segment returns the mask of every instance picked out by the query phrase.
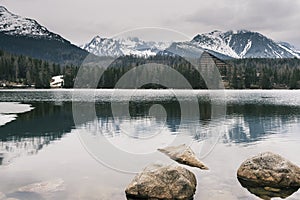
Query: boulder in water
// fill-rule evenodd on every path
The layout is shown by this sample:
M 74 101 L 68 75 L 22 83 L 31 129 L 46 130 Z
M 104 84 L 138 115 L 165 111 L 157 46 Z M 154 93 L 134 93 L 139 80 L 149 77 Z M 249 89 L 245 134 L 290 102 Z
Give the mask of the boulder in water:
M 186 200 L 193 199 L 196 189 L 197 184 L 195 175 L 191 172 L 183 167 L 170 165 L 171 166 L 156 165 L 152 165 L 147 167 L 139 174 L 134 178 L 125 191 L 126 195 L 128 199 L 144 199 L 169 200 L 173 199 L 182 200 Z

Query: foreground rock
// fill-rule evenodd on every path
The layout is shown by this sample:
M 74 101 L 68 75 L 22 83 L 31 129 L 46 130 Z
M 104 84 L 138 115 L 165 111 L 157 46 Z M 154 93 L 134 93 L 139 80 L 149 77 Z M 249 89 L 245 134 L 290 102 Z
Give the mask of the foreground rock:
M 266 152 L 258 155 L 245 161 L 240 167 L 237 173 L 238 178 L 251 181 L 255 183 L 260 186 L 267 186 L 279 188 L 286 187 L 300 187 L 300 168 L 284 158 L 279 155 L 270 152 Z
M 285 198 L 289 196 L 298 190 L 300 186 L 300 168 L 284 158 L 279 155 L 270 152 L 266 152 L 258 155 L 243 162 L 239 169 L 237 173 L 238 179 L 243 187 L 247 188 L 250 192 L 264 199 L 269 199 L 273 197 L 278 197 Z
M 196 167 L 204 170 L 208 170 L 208 166 L 207 168 L 196 156 L 192 149 L 184 144 L 183 145 L 175 146 L 168 147 L 163 149 L 159 149 L 157 150 L 167 155 L 168 156 L 172 159 L 181 164 L 187 165 L 192 167 Z
M 168 166 L 156 165 L 152 165 L 144 169 L 144 171 L 137 175 L 129 185 L 125 191 L 128 199 L 155 199 L 162 200 L 160 199 L 169 200 L 173 199 L 182 200 L 187 200 L 192 199 L 195 193 L 196 189 L 196 178 L 194 174 L 188 170 L 182 167 L 178 166 Z

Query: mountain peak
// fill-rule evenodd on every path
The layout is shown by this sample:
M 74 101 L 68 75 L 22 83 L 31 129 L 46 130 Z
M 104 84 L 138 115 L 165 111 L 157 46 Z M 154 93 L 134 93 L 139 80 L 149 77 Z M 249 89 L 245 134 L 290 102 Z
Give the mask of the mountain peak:
M 189 55 L 197 56 L 201 52 L 205 50 L 218 57 L 226 59 L 231 58 L 287 58 L 300 57 L 300 52 L 290 45 L 286 43 L 276 43 L 271 39 L 259 33 L 243 29 L 237 30 L 221 31 L 217 30 L 207 33 L 197 34 L 191 41 L 179 42 L 175 42 L 171 44 L 167 44 L 162 42 L 147 42 L 135 37 L 104 38 L 97 36 L 90 42 L 83 46 L 82 48 L 97 55 L 104 56 L 114 56 L 131 55 L 144 56 L 155 55 L 159 52 L 165 52 L 171 49 L 189 52 Z
M 80 47 L 89 52 L 99 56 L 108 56 L 117 57 L 127 55 L 134 55 L 138 56 L 145 57 L 156 55 L 159 51 L 162 51 L 168 47 L 171 44 L 162 42 L 144 41 L 137 37 L 128 37 L 106 38 L 101 38 L 100 36 L 96 36 L 88 43 Z
M 300 53 L 294 49 L 291 45 L 284 43 L 276 43 L 271 39 L 265 36 L 260 33 L 241 29 L 243 30 L 233 30 L 225 32 L 218 31 L 214 31 L 209 33 L 201 34 L 196 35 L 192 40 L 191 43 L 212 52 L 214 52 L 232 57 L 233 58 L 247 58 L 251 57 L 262 58 L 285 58 L 300 57 Z
M 52 40 L 58 40 L 63 42 L 67 42 L 62 37 L 49 31 L 47 28 L 41 25 L 35 20 L 22 17 L 18 15 L 12 13 L 2 6 L 0 6 L 0 32 L 1 32 L 8 35 L 20 36 L 24 36 L 34 38 L 44 38 Z
M 107 38 L 102 37 L 98 35 L 96 36 L 91 40 L 94 41 L 100 42 L 106 40 Z
M 241 29 L 233 31 L 233 34 L 237 34 L 250 33 L 255 33 L 251 31 L 246 29 Z
M 4 6 L 0 6 L 0 13 L 5 12 L 9 12 Z
M 209 33 L 206 34 L 213 35 L 218 35 L 222 33 L 223 32 L 219 30 L 215 30 Z

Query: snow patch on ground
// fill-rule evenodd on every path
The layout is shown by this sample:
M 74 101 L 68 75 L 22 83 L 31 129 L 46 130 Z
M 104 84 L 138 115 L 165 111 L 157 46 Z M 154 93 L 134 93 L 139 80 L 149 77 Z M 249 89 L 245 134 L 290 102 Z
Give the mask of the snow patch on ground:
M 0 126 L 2 126 L 16 119 L 17 117 L 16 113 L 17 114 L 28 112 L 35 108 L 28 104 L 23 104 L 16 102 L 0 102 Z
M 9 114 L 0 114 L 0 126 L 2 126 L 16 119 L 17 115 L 13 114 L 7 115 Z

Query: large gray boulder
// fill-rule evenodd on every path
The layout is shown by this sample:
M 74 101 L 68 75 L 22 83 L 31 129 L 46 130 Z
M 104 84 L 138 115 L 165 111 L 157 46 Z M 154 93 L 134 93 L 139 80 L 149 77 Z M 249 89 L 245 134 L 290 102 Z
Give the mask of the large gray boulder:
M 192 199 L 195 193 L 196 189 L 196 178 L 194 174 L 188 170 L 184 168 L 179 166 L 174 166 L 152 165 L 145 168 L 141 173 L 136 176 L 128 186 L 125 191 L 126 195 L 128 199 L 133 199 L 170 200 L 187 200 Z
M 204 170 L 208 170 L 208 167 L 203 164 L 196 156 L 192 149 L 188 146 L 184 144 L 182 145 L 176 146 L 172 146 L 161 149 L 159 149 L 157 150 L 165 154 L 171 158 L 172 159 L 181 164 L 187 165 L 192 167 L 196 167 Z
M 251 158 L 242 163 L 237 172 L 237 175 L 240 181 L 247 182 L 256 186 L 276 188 L 300 188 L 300 168 L 286 159 L 276 154 L 269 152 L 265 152 Z

